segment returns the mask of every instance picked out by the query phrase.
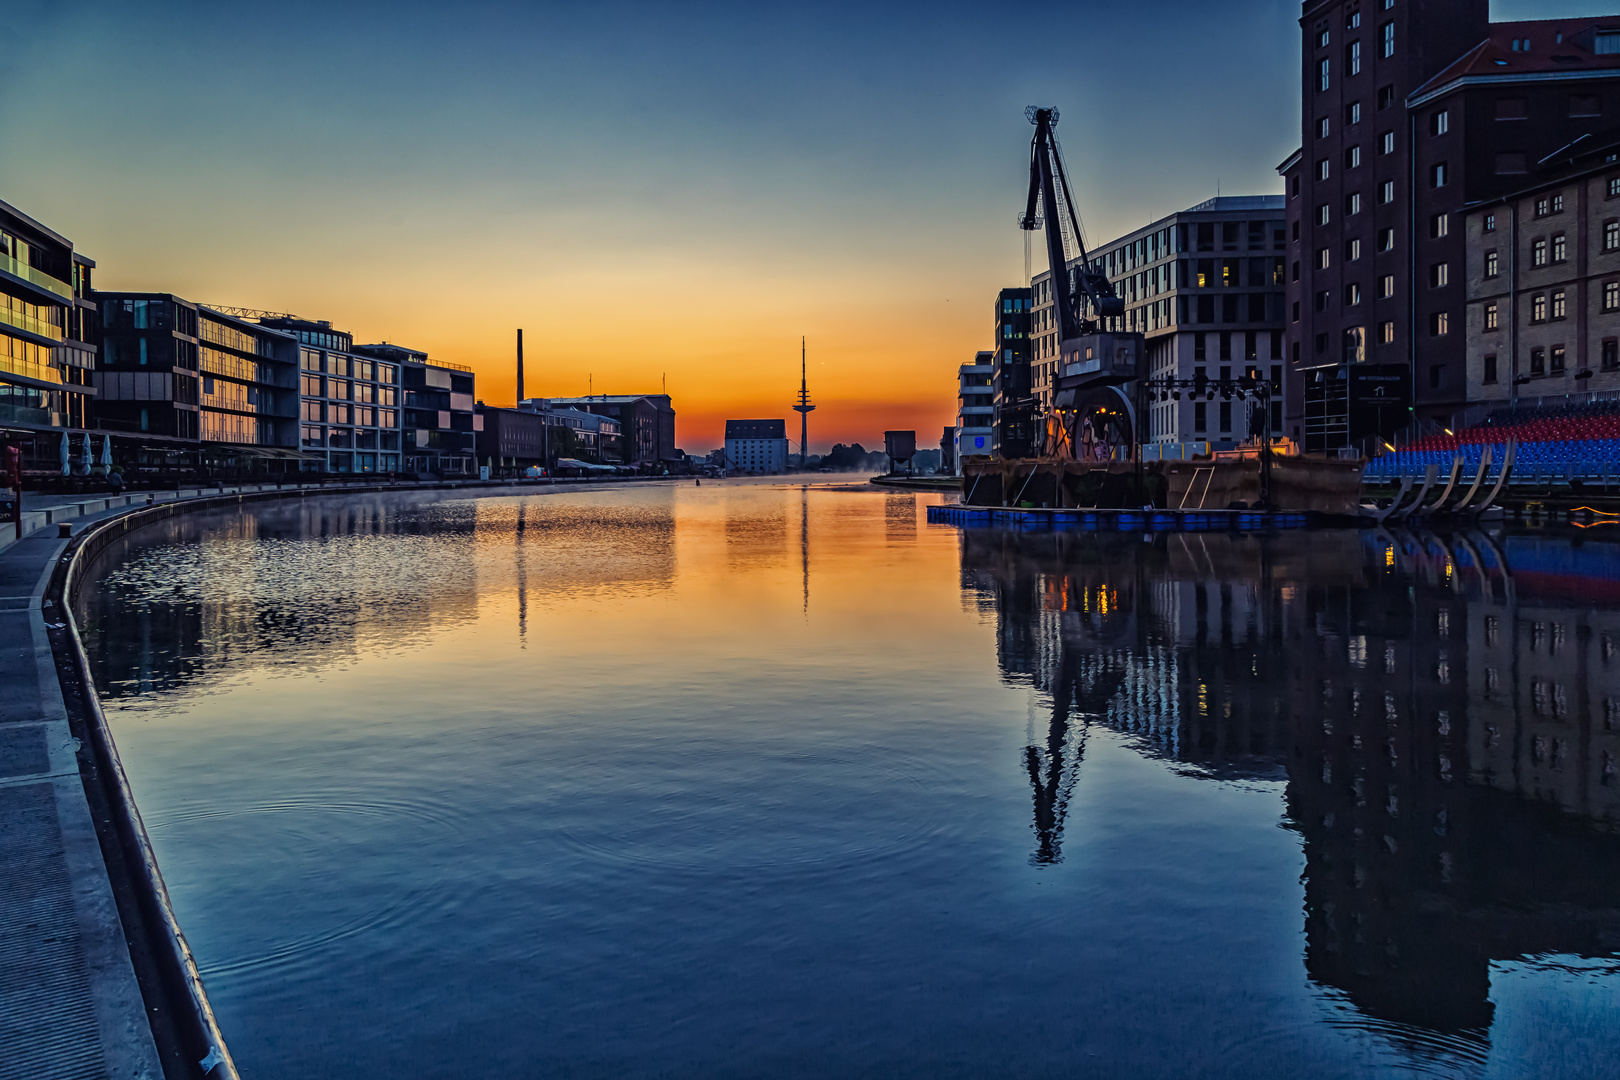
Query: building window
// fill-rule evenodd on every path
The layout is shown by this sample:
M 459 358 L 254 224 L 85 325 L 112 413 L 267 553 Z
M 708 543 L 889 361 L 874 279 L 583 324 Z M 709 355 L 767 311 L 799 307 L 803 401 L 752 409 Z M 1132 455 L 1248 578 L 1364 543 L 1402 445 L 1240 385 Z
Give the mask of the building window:
M 1345 286 L 1345 302 L 1346 306 L 1354 306 L 1361 304 L 1361 289 L 1359 283 L 1351 283 Z
M 1378 251 L 1385 252 L 1393 250 L 1395 243 L 1395 229 L 1391 227 L 1380 230 L 1378 236 Z
M 1496 330 L 1499 328 L 1498 305 L 1494 302 L 1486 305 L 1484 309 L 1484 328 L 1487 330 Z
M 1620 370 L 1620 340 L 1613 338 L 1607 338 L 1601 342 L 1601 365 L 1603 370 L 1608 371 Z
M 1484 276 L 1487 278 L 1493 278 L 1499 275 L 1499 261 L 1497 252 L 1493 250 L 1485 252 L 1484 261 Z
M 1536 200 L 1534 206 L 1534 216 L 1537 218 L 1548 216 L 1550 209 L 1550 202 L 1548 198 L 1543 197 Z
M 1330 59 L 1324 58 L 1318 62 L 1318 85 L 1320 91 L 1327 91 L 1330 87 Z
M 1565 234 L 1559 233 L 1552 236 L 1552 262 L 1563 262 L 1566 258 L 1566 243 Z
M 1394 131 L 1389 131 L 1384 133 L 1380 137 L 1380 153 L 1384 155 L 1394 154 Z
M 1484 215 L 1482 230 L 1484 232 L 1494 232 L 1496 229 L 1496 215 L 1493 213 Z
M 1429 372 L 1429 377 L 1430 389 L 1442 389 L 1445 385 L 1445 378 L 1446 364 L 1435 364 L 1430 367 Z
M 1448 170 L 1448 163 L 1442 162 L 1433 166 L 1431 172 L 1431 187 L 1436 188 L 1444 187 L 1448 182 L 1449 173 Z
M 1547 307 L 1545 295 L 1538 294 L 1531 298 L 1531 323 L 1544 323 L 1546 319 Z
M 1446 134 L 1449 130 L 1449 110 L 1442 109 L 1433 114 L 1431 118 L 1431 134 L 1435 136 Z
M 1318 252 L 1318 269 L 1327 269 L 1330 265 L 1330 248 L 1322 247 Z
M 1552 346 L 1550 356 L 1550 373 L 1555 375 L 1565 373 L 1565 346 L 1560 344 Z
M 1442 262 L 1431 265 L 1431 288 L 1443 287 L 1449 284 L 1449 263 Z
M 1350 147 L 1346 152 L 1345 156 L 1347 169 L 1358 168 L 1361 164 L 1361 152 L 1359 144 Z
M 1380 324 L 1380 342 L 1383 344 L 1393 344 L 1395 337 L 1395 323 L 1392 321 L 1385 321 Z
M 1360 13 L 1358 9 L 1354 9 L 1348 14 L 1346 25 L 1348 29 L 1357 29 L 1361 24 Z
M 1495 384 L 1497 380 L 1497 357 L 1494 353 L 1485 355 L 1483 359 L 1483 373 L 1482 382 L 1486 384 Z
M 1315 351 L 1319 354 L 1325 354 L 1328 349 L 1329 335 L 1325 332 L 1315 335 Z
M 1431 238 L 1441 238 L 1449 235 L 1449 215 L 1442 213 L 1431 216 L 1430 227 Z
M 1551 213 L 1556 214 L 1561 213 L 1564 208 L 1564 198 L 1562 194 L 1557 194 L 1552 197 Z
M 1620 177 L 1607 179 L 1607 198 L 1613 198 L 1620 197 Z
M 1330 176 L 1330 160 L 1325 158 L 1319 161 L 1317 171 L 1319 180 L 1327 180 Z
M 1330 220 L 1330 206 L 1325 203 L 1318 206 L 1317 219 L 1319 226 L 1329 224 Z
M 1607 313 L 1620 312 L 1620 282 L 1610 281 L 1603 284 L 1603 292 L 1602 310 Z
M 1378 89 L 1377 96 L 1377 109 L 1382 110 L 1388 108 L 1394 104 L 1394 89 L 1393 85 L 1387 85 Z
M 1291 269 L 1292 275 L 1292 280 L 1296 282 L 1300 280 L 1300 264 L 1299 260 L 1293 260 Z
M 1610 220 L 1604 223 L 1603 232 L 1603 251 L 1608 252 L 1620 251 L 1620 221 Z
M 1361 50 L 1359 40 L 1353 40 L 1347 46 L 1347 75 L 1352 76 L 1359 74 L 1361 69 Z
M 1324 312 L 1330 309 L 1331 303 L 1331 292 L 1328 290 L 1320 290 L 1315 295 L 1315 310 L 1318 312 Z
M 1382 47 L 1382 58 L 1389 58 L 1394 55 L 1395 45 L 1395 29 L 1393 21 L 1383 23 L 1381 27 Z
M 1545 352 L 1543 348 L 1538 347 L 1531 350 L 1530 359 L 1530 374 L 1537 377 L 1545 375 L 1546 371 L 1545 362 Z
M 1195 432 L 1201 433 L 1206 431 L 1207 427 L 1207 406 L 1206 402 L 1195 402 L 1194 407 L 1193 428 Z
M 1360 122 L 1361 116 L 1361 102 L 1358 100 L 1351 103 L 1346 108 L 1346 122 L 1347 126 L 1352 126 Z
M 1328 46 L 1330 42 L 1330 30 L 1324 27 L 1318 32 L 1318 48 L 1324 48 Z
M 1346 363 L 1359 363 L 1365 361 L 1365 340 L 1364 327 L 1352 327 L 1343 330 L 1342 349 L 1342 361 Z
M 1560 289 L 1552 292 L 1552 319 L 1557 320 L 1566 318 L 1566 295 L 1564 290 Z
M 1537 239 L 1532 244 L 1532 267 L 1543 267 L 1547 265 L 1548 257 L 1548 247 L 1545 239 Z
M 1393 297 L 1395 289 L 1395 279 L 1393 275 L 1383 275 L 1380 279 L 1380 292 L 1382 297 L 1387 298 Z
M 1358 191 L 1346 196 L 1346 216 L 1352 216 L 1361 212 L 1361 195 Z
M 1436 337 L 1443 336 L 1449 333 L 1449 321 L 1447 312 L 1442 311 L 1433 313 L 1430 320 L 1431 335 Z
M 1361 242 L 1358 237 L 1347 242 L 1345 246 L 1346 252 L 1346 261 L 1353 262 L 1358 260 L 1361 256 Z
M 1394 201 L 1395 193 L 1395 186 L 1393 181 L 1384 181 L 1380 186 L 1380 202 L 1386 205 Z
M 1320 139 L 1325 139 L 1329 137 L 1330 131 L 1330 123 L 1328 117 L 1321 117 L 1317 123 L 1318 133 L 1317 137 Z

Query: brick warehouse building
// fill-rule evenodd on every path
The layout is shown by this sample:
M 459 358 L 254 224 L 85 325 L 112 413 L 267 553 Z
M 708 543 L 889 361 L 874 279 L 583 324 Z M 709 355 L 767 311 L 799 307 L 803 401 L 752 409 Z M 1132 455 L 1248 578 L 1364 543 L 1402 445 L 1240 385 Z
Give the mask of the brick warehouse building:
M 1486 0 L 1315 0 L 1302 13 L 1302 149 L 1283 164 L 1290 238 L 1287 351 L 1293 370 L 1284 426 L 1310 450 L 1361 447 L 1418 421 L 1447 425 L 1466 405 L 1464 208 L 1529 186 L 1545 161 L 1570 144 L 1620 125 L 1620 16 L 1491 24 Z

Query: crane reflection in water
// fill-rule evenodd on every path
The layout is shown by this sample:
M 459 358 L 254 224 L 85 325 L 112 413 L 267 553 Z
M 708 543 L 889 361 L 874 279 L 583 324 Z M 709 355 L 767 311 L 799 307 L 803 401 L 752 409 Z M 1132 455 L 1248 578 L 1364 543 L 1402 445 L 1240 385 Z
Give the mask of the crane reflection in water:
M 1620 544 L 1570 545 L 1533 536 L 1343 533 L 1303 536 L 1165 535 L 967 530 L 962 535 L 963 586 L 996 614 L 998 660 L 1004 676 L 1030 683 L 1051 704 L 1044 741 L 1032 739 L 1023 756 L 1033 796 L 1034 864 L 1061 862 L 1064 816 L 1078 780 L 1088 732 L 1103 726 L 1190 778 L 1285 780 L 1287 825 L 1303 839 L 1306 972 L 1348 1010 L 1337 1021 L 1373 1031 L 1420 1059 L 1471 1075 L 1484 1066 L 1494 1012 L 1490 982 L 1493 963 L 1559 955 L 1586 958 L 1620 976 Z

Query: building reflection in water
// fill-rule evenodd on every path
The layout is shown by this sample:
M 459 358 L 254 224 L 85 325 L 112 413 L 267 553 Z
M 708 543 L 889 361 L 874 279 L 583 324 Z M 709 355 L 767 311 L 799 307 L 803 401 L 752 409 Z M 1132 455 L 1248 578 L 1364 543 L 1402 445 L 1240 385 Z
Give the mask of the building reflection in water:
M 397 650 L 421 644 L 425 636 L 474 623 L 480 604 L 512 595 L 520 640 L 527 636 L 530 600 L 561 593 L 669 588 L 675 576 L 675 514 L 667 495 L 654 490 L 632 504 L 526 497 L 411 501 L 384 495 L 334 498 L 180 517 L 131 534 L 109 548 L 101 565 L 114 568 L 81 594 L 78 612 L 98 688 L 108 698 L 177 691 L 224 673 L 240 660 L 267 663 L 287 670 L 312 670 L 346 662 L 363 651 Z
M 962 532 L 962 588 L 996 619 L 1000 670 L 1051 696 L 1047 732 L 1024 750 L 1034 800 L 1035 863 L 1060 861 L 1064 817 L 1093 724 L 1128 734 L 1138 749 L 1193 777 L 1286 779 L 1287 818 L 1304 840 L 1305 969 L 1353 1006 L 1353 1024 L 1378 1031 L 1419 1057 L 1438 1057 L 1471 1072 L 1483 1062 L 1492 1018 L 1490 963 L 1545 954 L 1612 955 L 1620 943 L 1620 545 L 1516 535 L 1331 532 L 1305 535 L 1129 534 L 969 530 Z

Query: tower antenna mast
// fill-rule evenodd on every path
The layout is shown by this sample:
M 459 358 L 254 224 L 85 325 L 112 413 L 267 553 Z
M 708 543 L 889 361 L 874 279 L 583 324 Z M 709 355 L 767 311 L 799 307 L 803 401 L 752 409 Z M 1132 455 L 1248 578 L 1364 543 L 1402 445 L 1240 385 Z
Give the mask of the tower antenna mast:
M 798 403 L 792 408 L 801 414 L 801 442 L 800 465 L 801 470 L 807 467 L 808 453 L 807 447 L 808 413 L 814 411 L 816 407 L 811 401 L 807 387 L 805 338 L 801 335 L 801 388 L 798 394 Z

